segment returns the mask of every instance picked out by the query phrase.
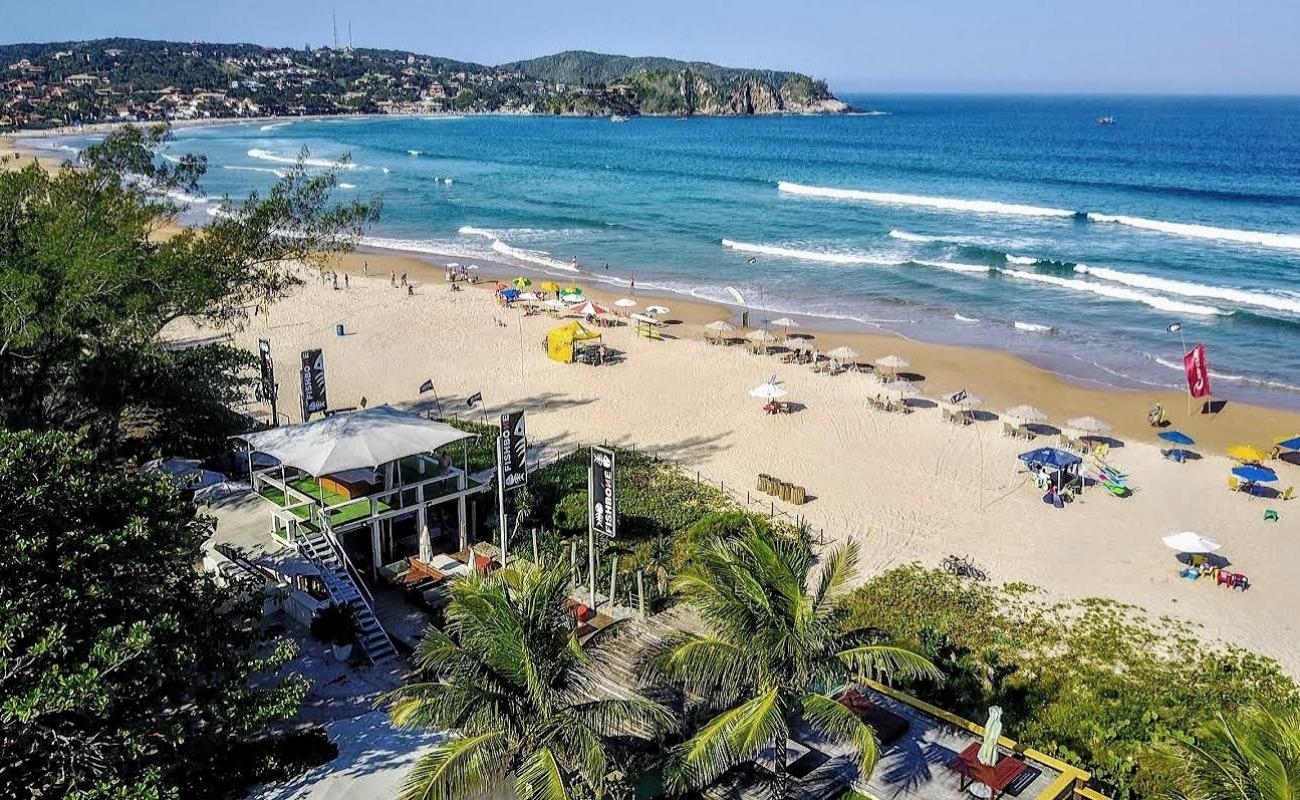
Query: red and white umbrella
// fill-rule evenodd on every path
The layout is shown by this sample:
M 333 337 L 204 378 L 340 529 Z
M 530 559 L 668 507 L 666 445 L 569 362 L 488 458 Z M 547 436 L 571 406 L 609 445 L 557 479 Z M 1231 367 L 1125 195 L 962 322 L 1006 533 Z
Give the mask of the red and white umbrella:
M 571 312 L 582 316 L 599 315 L 607 313 L 606 309 L 596 304 L 590 300 L 587 300 L 578 305 L 571 307 Z

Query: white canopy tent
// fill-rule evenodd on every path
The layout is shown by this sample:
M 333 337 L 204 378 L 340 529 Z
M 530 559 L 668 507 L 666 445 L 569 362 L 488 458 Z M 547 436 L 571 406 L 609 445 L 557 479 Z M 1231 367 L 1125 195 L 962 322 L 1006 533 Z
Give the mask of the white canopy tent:
M 352 469 L 371 468 L 420 453 L 428 452 L 473 436 L 444 423 L 432 421 L 387 405 L 332 416 L 306 423 L 270 429 L 240 436 L 252 450 L 270 455 L 285 465 L 297 468 L 315 477 Z

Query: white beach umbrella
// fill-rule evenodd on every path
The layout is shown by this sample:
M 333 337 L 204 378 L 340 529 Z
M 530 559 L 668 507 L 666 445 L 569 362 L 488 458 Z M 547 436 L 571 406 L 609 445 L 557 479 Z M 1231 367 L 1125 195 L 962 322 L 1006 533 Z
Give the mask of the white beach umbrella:
M 622 298 L 615 301 L 614 306 L 622 308 L 629 308 L 634 307 L 638 304 L 635 300 L 628 298 Z
M 760 329 L 747 334 L 745 338 L 750 341 L 760 343 L 767 343 L 776 341 L 776 336 L 765 330 Z
M 989 716 L 984 726 L 984 737 L 978 752 L 978 762 L 991 767 L 997 763 L 998 755 L 998 741 L 1002 732 L 1002 709 L 995 705 L 989 708 Z
M 1218 550 L 1222 547 L 1220 543 L 1191 531 L 1184 531 L 1162 537 L 1162 540 L 1166 546 L 1178 552 L 1194 554 L 1199 553 L 1210 553 Z
M 901 398 L 913 397 L 919 395 L 920 391 L 915 385 L 908 381 L 902 380 L 897 380 L 884 384 L 881 388 L 882 391 L 889 392 L 897 395 Z
M 781 327 L 787 329 L 800 327 L 799 323 L 788 317 L 783 317 L 771 321 L 769 324 L 773 326 Z
M 524 292 L 517 296 L 518 300 L 526 302 L 534 302 L 539 299 L 536 293 L 532 292 Z
M 557 310 L 565 308 L 566 306 L 564 302 L 556 298 L 551 298 L 542 302 L 543 306 L 549 309 L 553 309 Z
M 850 360 L 858 358 L 860 354 L 852 348 L 847 346 L 839 346 L 825 353 L 828 357 L 843 361 Z
M 646 308 L 646 312 L 650 314 L 665 314 L 670 312 L 670 308 L 659 305 L 651 305 Z
M 787 347 L 797 350 L 811 350 L 815 348 L 815 343 L 808 337 L 788 335 L 784 342 Z
M 1105 433 L 1110 431 L 1113 427 L 1108 423 L 1093 416 L 1084 416 L 1086 417 L 1075 418 L 1067 420 L 1066 425 L 1067 427 L 1083 433 Z
M 1006 409 L 1004 415 L 1028 423 L 1042 422 L 1048 419 L 1048 415 L 1031 405 L 1023 404 Z
M 748 394 L 754 398 L 769 400 L 778 399 L 787 395 L 788 391 L 774 383 L 768 382 L 749 390 Z
M 705 329 L 717 333 L 730 333 L 735 331 L 735 327 L 725 320 L 718 320 L 704 325 Z
M 906 368 L 910 366 L 909 362 L 901 357 L 896 355 L 889 355 L 876 359 L 874 363 L 876 366 L 894 370 Z

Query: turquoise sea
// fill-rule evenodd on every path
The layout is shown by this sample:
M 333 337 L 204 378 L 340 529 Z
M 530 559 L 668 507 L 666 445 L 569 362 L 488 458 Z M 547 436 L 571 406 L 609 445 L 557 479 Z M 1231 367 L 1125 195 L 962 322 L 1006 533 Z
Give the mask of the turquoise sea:
M 265 186 L 305 148 L 318 169 L 349 153 L 352 161 L 340 173 L 341 192 L 384 198 L 384 213 L 367 244 L 466 259 L 490 258 L 564 275 L 575 256 L 587 276 L 656 291 L 727 301 L 727 286 L 739 291 L 761 319 L 790 313 L 818 317 L 816 324 L 890 330 L 912 338 L 1004 348 L 1081 382 L 1135 388 L 1180 385 L 1182 343 L 1166 326 L 1180 322 L 1186 342 L 1205 342 L 1218 396 L 1300 408 L 1300 99 L 884 96 L 847 98 L 878 113 L 838 117 L 633 119 L 621 124 L 599 119 L 497 117 L 352 119 L 228 125 L 180 131 L 170 151 L 206 153 L 210 171 L 191 212 L 199 219 L 221 197 Z

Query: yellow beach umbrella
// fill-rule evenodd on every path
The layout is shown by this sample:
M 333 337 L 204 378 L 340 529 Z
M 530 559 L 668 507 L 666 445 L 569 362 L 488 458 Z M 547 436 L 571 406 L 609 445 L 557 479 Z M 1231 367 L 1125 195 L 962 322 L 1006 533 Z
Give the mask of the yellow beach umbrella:
M 1252 445 L 1244 444 L 1237 444 L 1227 448 L 1226 453 L 1235 460 L 1252 462 L 1255 461 L 1263 461 L 1269 459 L 1269 454 L 1261 449 Z
M 540 289 L 547 292 L 559 292 L 561 287 L 555 281 L 545 281 L 540 285 Z
M 515 287 L 521 289 L 531 286 L 532 282 L 528 277 L 521 276 L 514 279 L 512 282 Z

